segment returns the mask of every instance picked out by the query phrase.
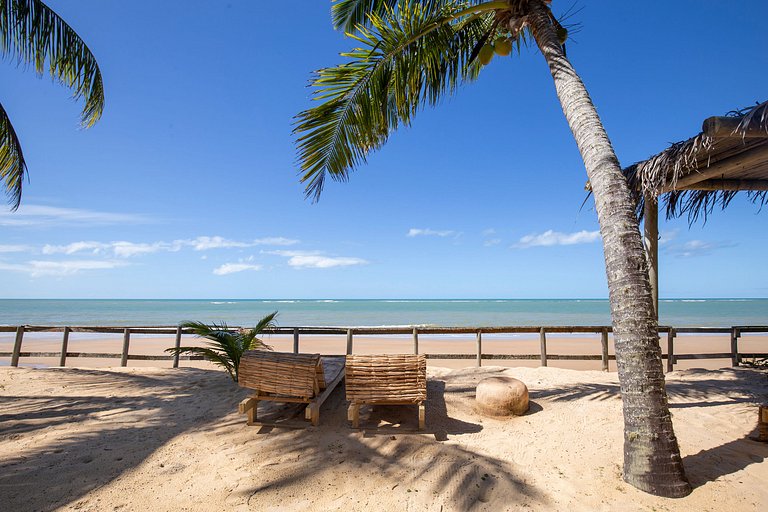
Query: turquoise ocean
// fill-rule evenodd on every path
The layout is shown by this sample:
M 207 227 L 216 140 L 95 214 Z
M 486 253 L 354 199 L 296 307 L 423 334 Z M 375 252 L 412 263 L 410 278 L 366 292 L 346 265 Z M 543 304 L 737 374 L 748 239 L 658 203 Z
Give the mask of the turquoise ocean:
M 206 322 L 224 322 L 232 326 L 249 326 L 268 313 L 278 310 L 278 325 L 286 327 L 303 326 L 471 326 L 610 325 L 608 300 L 576 299 L 454 299 L 379 299 L 356 300 L 306 299 L 261 300 L 257 299 L 153 300 L 88 300 L 0 299 L 0 325 L 93 326 L 171 326 L 185 320 L 196 320 Z M 722 327 L 750 325 L 768 325 L 768 299 L 661 299 L 660 304 L 660 324 L 678 327 Z

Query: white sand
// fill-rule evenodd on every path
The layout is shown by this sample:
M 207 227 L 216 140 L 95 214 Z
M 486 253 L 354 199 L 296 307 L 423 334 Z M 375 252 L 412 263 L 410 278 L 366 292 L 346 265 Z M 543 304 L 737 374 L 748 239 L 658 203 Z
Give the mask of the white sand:
M 656 498 L 632 488 L 621 480 L 622 420 L 616 373 L 548 368 L 487 368 L 458 370 L 430 368 L 427 433 L 415 434 L 416 408 L 405 407 L 362 409 L 367 431 L 354 431 L 347 426 L 342 385 L 323 406 L 320 426 L 297 430 L 246 426 L 235 405 L 249 392 L 233 385 L 222 371 L 193 368 L 56 369 L 0 368 L 0 509 L 11 511 L 52 510 L 116 511 L 210 510 L 389 510 L 570 510 L 727 511 L 764 510 L 768 504 L 768 445 L 747 439 L 755 433 L 758 403 L 768 402 L 768 379 L 765 371 L 741 369 L 675 371 L 667 376 L 674 421 L 693 494 L 678 500 Z M 532 409 L 526 416 L 503 420 L 485 418 L 473 412 L 473 393 L 478 379 L 502 372 L 521 378 L 531 390 Z M 297 407 L 268 404 L 264 414 L 281 417 L 301 412 Z

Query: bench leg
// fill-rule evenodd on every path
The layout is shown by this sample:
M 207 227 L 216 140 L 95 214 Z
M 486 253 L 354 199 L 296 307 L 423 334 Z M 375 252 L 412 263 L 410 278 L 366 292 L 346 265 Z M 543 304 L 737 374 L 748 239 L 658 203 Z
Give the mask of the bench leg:
M 319 404 L 315 403 L 310 403 L 306 409 L 309 413 L 309 418 L 313 426 L 318 426 L 319 424 L 320 409 Z
M 256 422 L 257 418 L 257 413 L 258 401 L 255 401 L 253 405 L 247 412 L 247 425 L 252 426 Z
M 418 429 L 420 430 L 424 430 L 425 428 L 425 407 L 424 403 L 420 403 L 418 407 Z
M 353 428 L 359 428 L 359 414 L 360 404 L 350 404 L 348 411 L 348 418 L 352 423 Z

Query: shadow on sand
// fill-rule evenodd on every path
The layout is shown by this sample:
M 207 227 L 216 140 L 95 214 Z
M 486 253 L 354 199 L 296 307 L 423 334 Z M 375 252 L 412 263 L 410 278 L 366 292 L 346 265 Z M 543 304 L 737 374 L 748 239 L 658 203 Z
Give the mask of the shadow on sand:
M 751 404 L 755 405 L 768 402 L 768 375 L 765 371 L 736 368 L 717 370 L 719 378 L 700 378 L 711 374 L 713 370 L 691 369 L 683 371 L 678 379 L 667 382 L 667 389 L 670 400 L 670 410 L 713 407 L 738 404 Z M 742 470 L 752 464 L 763 462 L 768 456 L 768 444 L 752 440 L 757 434 L 756 430 L 749 435 L 736 438 L 719 446 L 683 457 L 683 463 L 691 484 L 697 487 L 726 475 Z M 620 399 L 620 387 L 614 384 L 577 384 L 570 386 L 532 392 L 530 397 L 555 401 L 584 400 L 601 400 Z M 755 420 L 757 420 L 757 408 L 755 408 Z
M 164 374 L 158 378 L 130 373 L 68 368 L 37 370 L 24 377 L 32 379 L 41 372 L 56 372 L 56 387 L 52 386 L 45 396 L 0 396 L 0 442 L 24 443 L 27 436 L 33 433 L 46 443 L 23 450 L 23 455 L 0 461 L 0 490 L 3 497 L 1 509 L 12 511 L 49 511 L 76 500 L 140 464 L 153 452 L 174 437 L 191 429 L 203 428 L 232 412 L 232 403 L 236 403 L 239 390 L 224 373 L 188 368 Z M 88 423 L 88 429 L 76 438 L 60 427 L 71 423 Z M 132 446 L 129 451 L 120 451 L 110 446 Z M 62 396 L 63 387 L 77 396 Z M 185 414 L 178 414 L 180 404 L 187 408 Z M 59 478 L 63 472 L 69 477 L 65 480 Z
M 418 432 L 417 406 L 374 406 L 361 409 L 361 430 L 352 430 L 347 419 L 343 388 L 334 392 L 326 403 L 319 429 L 310 428 L 300 433 L 278 429 L 262 429 L 259 433 L 268 433 L 273 448 L 282 454 L 282 459 L 299 461 L 288 470 L 280 473 L 265 472 L 261 483 L 237 490 L 247 500 L 258 497 L 260 503 L 274 502 L 303 481 L 320 482 L 333 489 L 339 480 L 358 479 L 362 482 L 368 474 L 384 475 L 392 485 L 389 494 L 397 505 L 399 493 L 404 493 L 401 498 L 411 501 L 422 498 L 434 503 L 445 502 L 448 509 L 469 510 L 493 502 L 497 493 L 516 497 L 510 502 L 504 502 L 501 509 L 529 503 L 547 504 L 549 499 L 544 494 L 524 480 L 510 463 L 486 453 L 443 442 L 451 436 L 479 433 L 483 426 L 450 417 L 446 397 L 450 398 L 451 390 L 444 380 L 430 379 L 428 383 L 428 397 L 426 409 L 426 431 Z M 369 498 L 361 491 L 361 499 Z M 417 500 L 412 506 L 420 506 Z

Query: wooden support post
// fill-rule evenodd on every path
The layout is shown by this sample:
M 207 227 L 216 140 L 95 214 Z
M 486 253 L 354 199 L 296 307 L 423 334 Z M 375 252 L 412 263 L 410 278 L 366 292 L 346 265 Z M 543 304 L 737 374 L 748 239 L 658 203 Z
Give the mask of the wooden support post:
M 658 292 L 659 288 L 658 273 L 658 199 L 654 196 L 646 195 L 644 199 L 644 244 L 649 273 L 651 288 L 653 306 L 655 311 L 657 322 L 659 315 L 659 296 Z
M 130 340 L 130 328 L 125 328 L 124 331 L 123 347 L 121 357 L 121 366 L 125 367 L 127 366 L 129 346 Z
M 731 351 L 732 367 L 736 367 L 739 366 L 738 343 L 739 331 L 735 328 L 731 328 Z
M 768 442 L 768 403 L 759 406 L 758 411 L 758 436 L 756 440 L 763 442 Z
M 346 354 L 350 356 L 353 352 L 353 333 L 352 329 L 348 329 L 347 332 L 347 337 Z
M 478 367 L 482 367 L 482 333 L 479 329 L 476 334 L 476 363 Z
M 355 403 L 351 403 L 348 409 L 348 420 L 352 422 L 352 428 L 359 428 L 359 413 L 360 405 Z
M 258 395 L 258 391 L 252 397 L 245 399 L 240 402 L 238 406 L 238 410 L 240 414 L 247 413 L 247 425 L 253 425 L 257 419 Z
M 175 338 L 175 345 L 174 345 L 177 350 L 174 354 L 173 359 L 173 363 L 172 368 L 178 368 L 179 364 L 179 354 L 178 350 L 181 344 L 182 330 L 182 326 L 177 326 Z
M 602 361 L 602 370 L 606 372 L 609 371 L 609 365 L 608 342 L 608 329 L 604 327 L 601 334 L 602 355 L 601 359 Z
M 293 353 L 298 355 L 299 351 L 299 329 L 294 327 L 293 332 Z
M 62 345 L 59 366 L 63 367 L 66 365 L 66 361 L 68 346 L 68 342 L 70 331 L 70 327 L 65 327 L 63 333 Z
M 413 338 L 414 354 L 418 354 L 419 352 L 418 330 L 415 326 L 413 329 Z
M 547 367 L 547 358 L 546 337 L 545 328 L 541 326 L 540 331 L 540 344 L 541 366 Z
M 316 403 L 311 403 L 306 407 L 309 412 L 309 418 L 308 418 L 313 426 L 318 426 L 319 424 L 320 408 L 320 404 Z
M 425 405 L 422 401 L 418 406 L 418 429 L 420 430 L 424 430 L 425 428 Z
M 676 333 L 674 328 L 670 328 L 668 332 L 667 339 L 667 372 L 672 372 L 674 369 L 675 358 L 674 353 L 674 340 Z
M 18 366 L 25 328 L 23 325 L 17 327 L 15 340 L 12 355 L 11 362 L 11 366 L 16 367 Z

